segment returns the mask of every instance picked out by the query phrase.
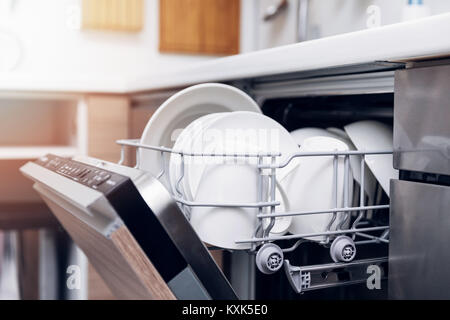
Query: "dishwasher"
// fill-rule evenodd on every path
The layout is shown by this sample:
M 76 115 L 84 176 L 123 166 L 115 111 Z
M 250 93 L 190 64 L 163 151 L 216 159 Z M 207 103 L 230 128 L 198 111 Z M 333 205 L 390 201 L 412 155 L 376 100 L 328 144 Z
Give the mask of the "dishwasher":
M 386 299 L 449 298 L 450 278 L 444 272 L 450 265 L 450 255 L 444 250 L 450 221 L 447 211 L 450 206 L 450 107 L 450 67 L 445 59 L 429 62 L 379 62 L 314 71 L 238 80 L 226 82 L 250 94 L 259 104 L 264 114 L 277 121 L 289 131 L 302 127 L 340 128 L 354 121 L 375 120 L 394 127 L 394 150 L 354 151 L 311 154 L 295 153 L 288 160 L 309 156 L 334 157 L 334 175 L 343 174 L 345 190 L 349 190 L 349 160 L 354 157 L 360 162 L 363 186 L 366 157 L 381 154 L 393 154 L 393 166 L 400 171 L 400 178 L 392 180 L 389 195 L 378 184 L 375 198 L 371 204 L 355 183 L 353 201 L 341 207 L 311 212 L 275 212 L 276 201 L 274 193 L 262 192 L 258 203 L 235 204 L 258 208 L 258 224 L 251 239 L 235 239 L 238 243 L 251 243 L 250 249 L 245 251 L 223 250 L 223 273 L 219 269 L 186 221 L 180 218 L 185 213 L 172 203 L 171 218 L 164 218 L 163 207 L 155 198 L 140 209 L 155 215 L 157 219 L 147 225 L 158 225 L 174 255 L 180 257 L 181 267 L 169 276 L 164 270 L 171 259 L 155 248 L 146 250 L 145 237 L 152 238 L 136 221 L 130 222 L 127 203 L 144 199 L 146 182 L 140 178 L 144 173 L 122 164 L 128 149 L 136 150 L 136 163 L 139 163 L 139 149 L 146 149 L 163 154 L 174 152 L 170 148 L 140 144 L 138 140 L 120 140 L 116 142 L 122 147 L 121 160 L 117 165 L 90 158 L 61 159 L 51 155 L 22 167 L 22 172 L 35 181 L 35 188 L 47 202 L 57 217 L 61 217 L 58 207 L 68 206 L 66 202 L 89 213 L 87 218 L 80 214 L 97 232 L 108 238 L 118 229 L 117 218 L 122 220 L 159 273 L 175 298 L 240 299 Z M 344 214 L 348 227 L 311 234 L 292 234 L 273 237 L 270 232 L 275 216 L 311 215 L 320 213 Z M 79 187 L 79 170 L 98 171 L 88 189 Z M 173 196 L 172 202 L 177 202 L 181 208 L 197 206 L 226 206 L 219 203 L 194 203 Z M 270 169 L 268 190 L 275 190 L 276 165 L 260 165 L 260 172 Z M 187 232 L 198 251 L 184 244 L 183 232 Z M 343 171 L 338 173 L 337 160 L 343 158 L 345 163 Z M 65 197 L 65 203 L 55 206 L 51 199 Z M 322 242 L 304 241 L 314 236 L 325 236 Z M 114 185 L 121 179 L 128 185 L 121 189 Z M 69 223 L 62 223 L 72 236 L 73 228 Z M 82 247 L 83 239 L 74 237 L 76 243 Z M 267 227 L 262 222 L 266 217 L 271 221 Z M 50 168 L 46 165 L 52 161 L 58 164 Z M 277 156 L 257 154 L 257 158 Z M 158 178 L 166 174 L 163 167 Z M 116 182 L 110 180 L 114 175 L 118 177 Z

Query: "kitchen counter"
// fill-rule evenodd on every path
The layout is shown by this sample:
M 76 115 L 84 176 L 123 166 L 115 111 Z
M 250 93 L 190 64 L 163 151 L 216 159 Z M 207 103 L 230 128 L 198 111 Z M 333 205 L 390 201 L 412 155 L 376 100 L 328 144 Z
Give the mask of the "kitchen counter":
M 30 75 L 24 74 L 4 74 L 0 76 L 0 94 L 2 91 L 11 92 L 18 92 L 67 93 L 87 93 L 91 92 L 106 93 L 124 93 L 128 92 L 127 85 L 127 80 L 119 77 L 115 78 L 109 78 L 92 75 L 59 77 Z
M 145 76 L 129 79 L 116 78 L 100 79 L 94 76 L 64 79 L 41 78 L 21 76 L 12 77 L 4 75 L 0 77 L 0 91 L 96 92 L 115 93 L 135 93 L 187 86 L 203 82 L 234 80 L 238 79 L 304 71 L 379 61 L 403 61 L 415 58 L 443 56 L 450 55 L 450 13 L 433 16 L 428 18 L 376 28 L 285 46 L 198 63 L 174 72 L 166 73 L 151 73 Z

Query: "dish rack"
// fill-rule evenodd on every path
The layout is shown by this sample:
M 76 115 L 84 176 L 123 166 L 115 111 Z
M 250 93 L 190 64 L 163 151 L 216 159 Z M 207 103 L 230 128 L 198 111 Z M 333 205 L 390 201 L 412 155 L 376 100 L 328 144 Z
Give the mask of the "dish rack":
M 190 219 L 190 207 L 236 207 L 257 209 L 257 223 L 252 238 L 235 240 L 236 243 L 245 243 L 250 244 L 249 254 L 255 255 L 255 262 L 261 273 L 272 274 L 283 268 L 290 284 L 296 293 L 318 289 L 367 282 L 370 274 L 377 271 L 378 281 L 387 277 L 387 257 L 378 257 L 356 260 L 356 247 L 368 244 L 389 244 L 389 225 L 365 226 L 363 219 L 374 210 L 389 209 L 389 204 L 377 205 L 366 205 L 364 192 L 360 190 L 359 203 L 356 207 L 348 203 L 348 197 L 350 178 L 350 157 L 358 157 L 361 170 L 360 187 L 365 185 L 365 168 L 366 156 L 392 154 L 392 150 L 366 151 L 306 152 L 291 153 L 283 162 L 277 162 L 282 153 L 236 153 L 232 154 L 202 153 L 193 153 L 177 151 L 167 147 L 142 144 L 136 139 L 122 139 L 115 142 L 121 146 L 121 156 L 118 164 L 124 164 L 126 148 L 134 148 L 136 152 L 136 168 L 140 166 L 140 149 L 152 150 L 160 153 L 163 164 L 157 179 L 162 178 L 166 173 L 168 154 L 179 154 L 181 162 L 181 174 L 178 178 L 173 198 L 181 207 L 186 217 Z M 182 197 L 179 186 L 184 176 L 185 157 L 256 158 L 258 172 L 258 201 L 253 203 L 220 203 L 188 201 Z M 276 212 L 275 208 L 281 204 L 275 197 L 277 169 L 284 168 L 293 160 L 302 157 L 333 157 L 333 194 L 334 208 L 327 208 L 319 210 L 296 212 Z M 270 232 L 275 223 L 275 218 L 317 214 L 332 214 L 326 230 L 321 232 L 302 234 L 270 235 Z M 329 249 L 332 263 L 302 266 L 293 266 L 283 255 L 298 249 L 302 243 L 313 241 Z M 338 189 L 339 159 L 344 157 L 344 190 L 344 200 L 342 208 L 338 206 Z M 269 176 L 269 192 L 263 192 L 263 175 Z M 336 229 L 331 229 L 339 214 L 341 218 Z M 287 240 L 295 240 L 294 244 L 282 246 Z M 353 213 L 355 218 L 351 224 L 347 224 Z M 264 226 L 263 219 L 270 219 L 269 223 Z M 223 248 L 209 247 L 210 251 Z M 313 240 L 320 236 L 322 240 Z

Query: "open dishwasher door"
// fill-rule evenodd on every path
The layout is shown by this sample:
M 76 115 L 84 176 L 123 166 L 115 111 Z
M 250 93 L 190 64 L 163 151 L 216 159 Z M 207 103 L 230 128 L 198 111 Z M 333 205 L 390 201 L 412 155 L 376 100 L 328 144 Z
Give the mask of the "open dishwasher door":
M 167 191 L 156 178 L 140 170 L 86 157 L 70 159 L 48 155 L 33 162 L 29 162 L 21 168 L 22 173 L 34 181 L 34 187 L 76 243 L 83 251 L 117 298 L 128 299 L 237 299 L 236 294 L 206 248 Z

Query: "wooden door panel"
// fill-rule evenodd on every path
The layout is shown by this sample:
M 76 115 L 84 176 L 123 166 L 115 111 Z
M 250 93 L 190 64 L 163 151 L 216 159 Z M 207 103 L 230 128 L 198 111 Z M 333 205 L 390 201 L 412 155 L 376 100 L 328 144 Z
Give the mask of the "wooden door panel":
M 201 0 L 186 0 L 182 1 L 176 0 L 165 0 L 160 2 L 160 45 L 161 51 L 176 51 L 199 52 L 201 48 L 201 42 L 200 35 L 201 25 L 200 16 Z
M 82 0 L 82 25 L 83 29 L 91 29 L 108 30 L 134 32 L 140 31 L 143 27 L 144 9 L 144 0 Z
M 160 0 L 160 51 L 165 52 L 198 53 L 196 54 L 237 54 L 239 51 L 239 34 L 240 4 L 240 0 Z
M 202 48 L 205 53 L 221 53 L 225 54 L 230 53 L 234 54 L 239 52 L 239 1 L 221 0 L 216 0 L 212 1 L 204 1 L 202 15 L 203 13 L 203 39 Z

